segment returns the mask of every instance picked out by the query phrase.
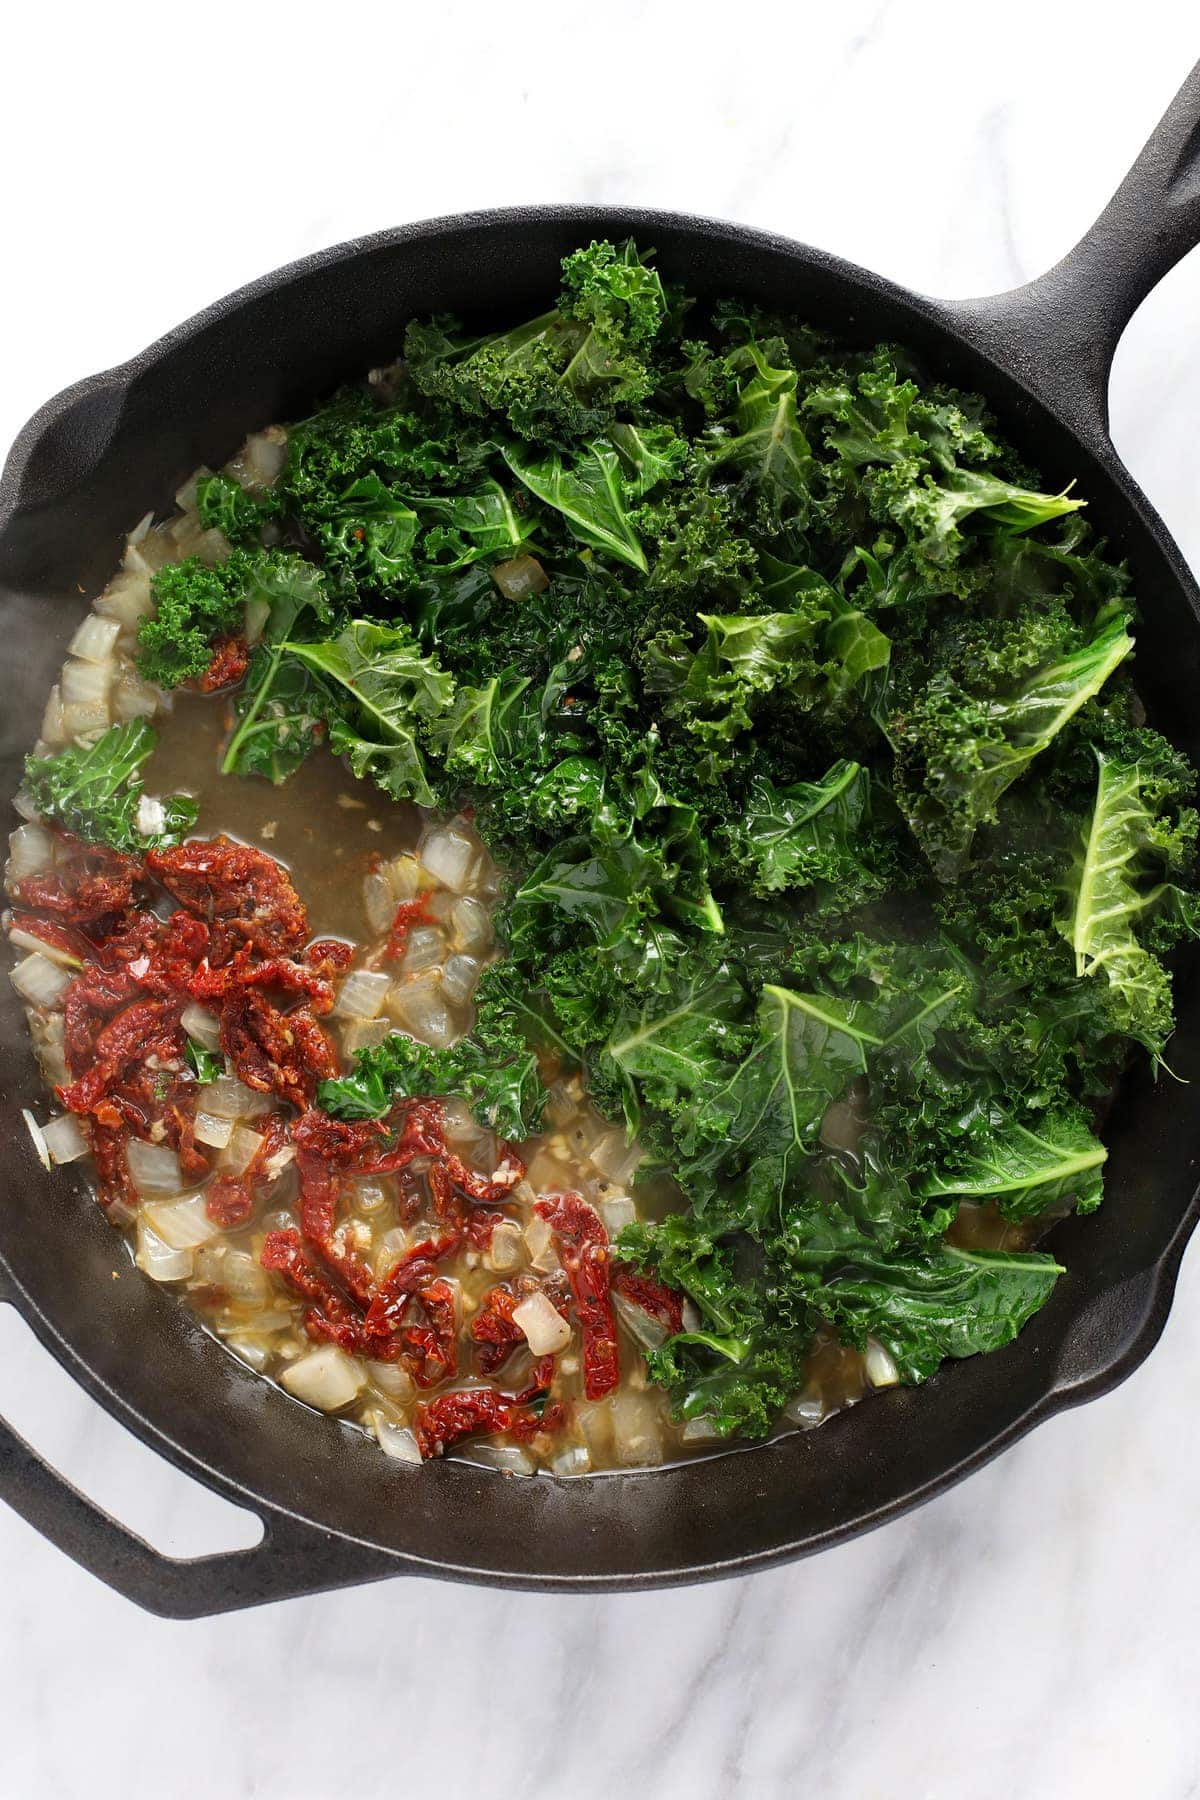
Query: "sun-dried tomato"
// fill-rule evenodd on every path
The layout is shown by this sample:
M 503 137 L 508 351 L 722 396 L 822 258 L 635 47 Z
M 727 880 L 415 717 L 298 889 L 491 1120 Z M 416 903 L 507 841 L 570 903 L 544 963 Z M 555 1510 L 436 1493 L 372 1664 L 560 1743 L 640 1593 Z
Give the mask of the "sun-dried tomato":
M 607 1233 L 595 1210 L 576 1193 L 565 1193 L 537 1201 L 535 1211 L 551 1225 L 557 1239 L 560 1258 L 569 1279 L 582 1334 L 585 1394 L 590 1401 L 609 1394 L 619 1381 L 618 1347 L 609 1286 L 609 1249 Z
M 408 937 L 413 928 L 419 924 L 433 922 L 427 907 L 434 891 L 430 889 L 418 894 L 414 899 L 400 903 L 396 910 L 381 961 L 400 961 L 405 953 Z
M 213 962 L 226 961 L 245 942 L 266 955 L 295 955 L 301 951 L 309 935 L 306 912 L 284 866 L 264 852 L 221 836 L 211 840 L 193 840 L 177 847 L 149 851 L 146 867 L 186 909 L 210 923 L 213 933 Z
M 358 1312 L 336 1288 L 328 1276 L 313 1263 L 307 1254 L 299 1233 L 293 1230 L 270 1232 L 264 1241 L 259 1260 L 264 1269 L 279 1274 L 290 1288 L 311 1304 L 304 1314 L 304 1326 L 309 1336 L 317 1340 L 332 1341 L 351 1354 L 363 1355 L 374 1360 L 387 1360 L 387 1347 L 376 1343 L 367 1331 Z
M 91 945 L 82 933 L 60 919 L 47 919 L 32 913 L 19 912 L 12 914 L 9 923 L 10 932 L 21 932 L 36 937 L 44 944 L 74 958 L 82 965 L 93 954 Z
M 638 1271 L 630 1263 L 616 1262 L 611 1267 L 611 1288 L 660 1323 L 669 1336 L 683 1331 L 683 1312 L 684 1296 L 679 1292 Z
M 457 1314 L 455 1290 L 445 1278 L 436 1276 L 419 1288 L 416 1298 L 423 1309 L 428 1323 L 407 1328 L 402 1335 L 405 1362 L 418 1386 L 427 1388 L 454 1377 L 457 1372 Z M 368 1328 L 372 1316 L 368 1313 Z
M 513 1321 L 512 1314 L 519 1301 L 517 1296 L 504 1286 L 496 1286 L 486 1294 L 479 1310 L 472 1319 L 469 1329 L 470 1338 L 479 1346 L 477 1359 L 480 1370 L 485 1374 L 494 1374 L 516 1347 L 525 1341 L 521 1328 Z
M 137 1206 L 138 1196 L 133 1185 L 127 1162 L 127 1132 L 121 1128 L 111 1128 L 92 1118 L 85 1127 L 89 1138 L 96 1173 L 99 1202 L 106 1210 L 116 1203 L 130 1209 Z
M 235 684 L 243 678 L 249 665 L 249 649 L 245 638 L 239 634 L 215 640 L 212 657 L 208 667 L 199 680 L 200 690 L 205 693 L 213 693 Z
M 66 833 L 59 834 L 68 854 L 52 873 L 28 877 L 13 886 L 13 895 L 25 908 L 60 915 L 70 924 L 81 925 L 125 912 L 132 903 L 135 884 L 144 877 L 139 860 L 102 846 L 85 844 Z
M 219 1008 L 228 998 L 249 990 L 270 989 L 289 997 L 305 997 L 314 1011 L 322 1014 L 331 1010 L 334 1000 L 333 984 L 320 969 L 290 957 L 272 957 L 254 961 L 252 947 L 244 945 L 229 962 L 213 967 L 207 959 L 198 962 L 187 979 L 187 988 L 193 999 Z
M 91 1065 L 76 1081 L 57 1090 L 63 1103 L 73 1113 L 91 1113 L 129 1066 L 156 1056 L 163 1059 L 179 1058 L 183 1051 L 183 1033 L 180 1024 L 181 1002 L 151 1000 L 138 1002 L 124 1008 L 102 1028 L 93 1043 Z
M 256 1091 L 274 1094 L 302 1109 L 310 1103 L 318 1080 L 337 1073 L 337 1061 L 332 1042 L 304 1007 L 285 1014 L 260 994 L 243 987 L 223 1001 L 220 1014 L 221 1044 L 241 1080 Z
M 417 1407 L 414 1429 L 421 1455 L 426 1459 L 443 1453 L 452 1443 L 472 1434 L 508 1432 L 520 1440 L 556 1431 L 566 1423 L 566 1408 L 559 1403 L 537 1404 L 549 1389 L 554 1373 L 554 1358 L 546 1357 L 533 1367 L 529 1382 L 519 1395 L 509 1395 L 492 1388 L 470 1388 L 437 1396 Z
M 372 1330 L 382 1333 L 394 1330 L 400 1323 L 411 1298 L 418 1293 L 423 1285 L 437 1278 L 436 1263 L 459 1248 L 462 1239 L 457 1232 L 450 1232 L 409 1247 L 377 1288 L 369 1306 L 368 1321 Z
M 354 944 L 340 939 L 315 939 L 307 945 L 301 955 L 301 960 L 318 975 L 327 980 L 337 973 L 344 971 L 352 961 L 356 952 Z

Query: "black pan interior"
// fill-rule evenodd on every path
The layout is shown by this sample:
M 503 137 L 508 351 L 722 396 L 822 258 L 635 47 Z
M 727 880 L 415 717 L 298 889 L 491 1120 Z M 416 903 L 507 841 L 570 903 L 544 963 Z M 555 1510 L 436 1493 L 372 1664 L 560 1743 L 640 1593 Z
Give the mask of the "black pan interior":
M 1200 1114 L 1187 1087 L 1137 1071 L 1123 1087 L 1105 1132 L 1110 1148 L 1109 1202 L 1094 1220 L 1064 1223 L 1053 1242 L 1070 1272 L 1018 1342 L 996 1355 L 949 1367 L 922 1389 L 891 1392 L 809 1434 L 667 1470 L 569 1483 L 505 1478 L 448 1461 L 416 1472 L 389 1462 L 358 1432 L 312 1413 L 248 1372 L 201 1329 L 189 1311 L 139 1275 L 79 1184 L 44 1179 L 31 1154 L 17 1108 L 43 1101 L 18 1004 L 5 982 L 0 1001 L 0 1147 L 7 1177 L 0 1215 L 0 1249 L 35 1324 L 55 1352 L 153 1444 L 232 1490 L 435 1570 L 523 1584 L 651 1584 L 752 1566 L 821 1546 L 929 1496 L 1047 1412 L 1109 1385 L 1144 1355 L 1162 1327 L 1200 1156 Z M 580 240 L 629 233 L 657 246 L 662 269 L 702 299 L 734 293 L 803 315 L 855 339 L 910 343 L 934 373 L 989 394 L 1006 430 L 1053 485 L 1076 479 L 1113 553 L 1129 558 L 1144 614 L 1136 672 L 1153 721 L 1200 758 L 1200 627 L 1167 540 L 1114 461 L 1084 450 L 1025 390 L 957 336 L 945 313 L 833 259 L 749 232 L 661 215 L 553 209 L 434 224 L 348 247 L 236 297 L 46 418 L 17 451 L 18 505 L 0 536 L 0 586 L 7 674 L 0 738 L 0 785 L 11 794 L 71 629 L 117 562 L 122 534 L 149 508 L 167 509 L 175 486 L 198 462 L 220 463 L 252 427 L 300 413 L 339 382 L 395 355 L 410 315 L 448 309 L 482 319 L 536 309 L 555 290 L 558 258 Z M 1200 958 L 1184 956 L 1178 974 L 1179 1027 L 1171 1062 L 1181 1081 L 1200 1079 Z

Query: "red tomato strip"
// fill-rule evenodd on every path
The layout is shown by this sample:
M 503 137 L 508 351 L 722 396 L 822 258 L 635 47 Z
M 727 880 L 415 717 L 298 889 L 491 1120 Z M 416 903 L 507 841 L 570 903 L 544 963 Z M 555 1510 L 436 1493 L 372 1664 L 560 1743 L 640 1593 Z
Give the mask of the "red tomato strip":
M 538 1201 L 534 1210 L 551 1225 L 556 1237 L 561 1261 L 569 1279 L 582 1334 L 585 1394 L 591 1400 L 602 1398 L 615 1388 L 619 1380 L 617 1338 L 609 1287 L 609 1250 L 607 1234 L 597 1212 L 576 1193 L 566 1193 Z

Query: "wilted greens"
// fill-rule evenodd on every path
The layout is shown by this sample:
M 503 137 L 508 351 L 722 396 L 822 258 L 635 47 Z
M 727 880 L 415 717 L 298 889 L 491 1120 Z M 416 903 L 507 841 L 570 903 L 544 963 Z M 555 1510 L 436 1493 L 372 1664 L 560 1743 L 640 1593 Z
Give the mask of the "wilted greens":
M 200 515 L 237 544 L 218 569 L 188 562 L 155 576 L 158 616 L 142 628 L 142 670 L 168 684 L 203 672 L 213 640 L 248 624 L 255 646 L 226 752 L 226 769 L 282 781 L 321 742 L 394 797 L 450 809 L 467 806 L 508 873 L 504 961 L 486 977 L 474 1037 L 445 1052 L 393 1037 L 320 1091 L 321 1104 L 344 1118 L 381 1116 L 394 1093 L 462 1094 L 502 1134 L 536 1129 L 548 1061 L 582 1067 L 600 1110 L 624 1122 L 679 1184 L 687 1210 L 625 1232 L 619 1250 L 689 1296 L 689 1328 L 650 1355 L 681 1416 L 708 1415 L 722 1432 L 765 1433 L 800 1384 L 816 1331 L 884 1347 L 904 1381 L 1009 1340 L 1052 1293 L 1059 1265 L 1033 1248 L 974 1248 L 960 1209 L 1010 1224 L 1020 1245 L 1061 1212 L 1100 1204 L 1105 1154 L 1095 1122 L 1133 1043 L 1160 1061 L 1173 1025 L 1164 952 L 1195 929 L 1193 770 L 1142 718 L 1131 681 L 1135 610 L 1123 568 L 1105 559 L 1071 490 L 1050 494 L 997 433 L 982 401 L 929 380 L 903 349 L 847 347 L 802 324 L 734 304 L 694 308 L 633 245 L 595 244 L 566 258 L 558 303 L 530 322 L 478 335 L 448 317 L 410 324 L 400 365 L 292 427 L 281 481 L 257 496 L 218 476 L 200 485 Z

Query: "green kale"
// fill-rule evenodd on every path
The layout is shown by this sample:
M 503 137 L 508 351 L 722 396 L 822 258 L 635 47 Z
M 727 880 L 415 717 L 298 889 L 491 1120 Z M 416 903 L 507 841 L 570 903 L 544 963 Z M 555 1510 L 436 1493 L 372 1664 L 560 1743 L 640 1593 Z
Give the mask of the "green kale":
M 186 794 L 174 794 L 155 804 L 147 817 L 141 769 L 156 747 L 156 734 L 144 718 L 111 727 L 89 745 L 77 745 L 44 757 L 31 756 L 26 759 L 23 783 L 38 814 L 87 842 L 103 844 L 127 854 L 140 855 L 150 848 L 178 843 L 196 823 L 197 802 Z

